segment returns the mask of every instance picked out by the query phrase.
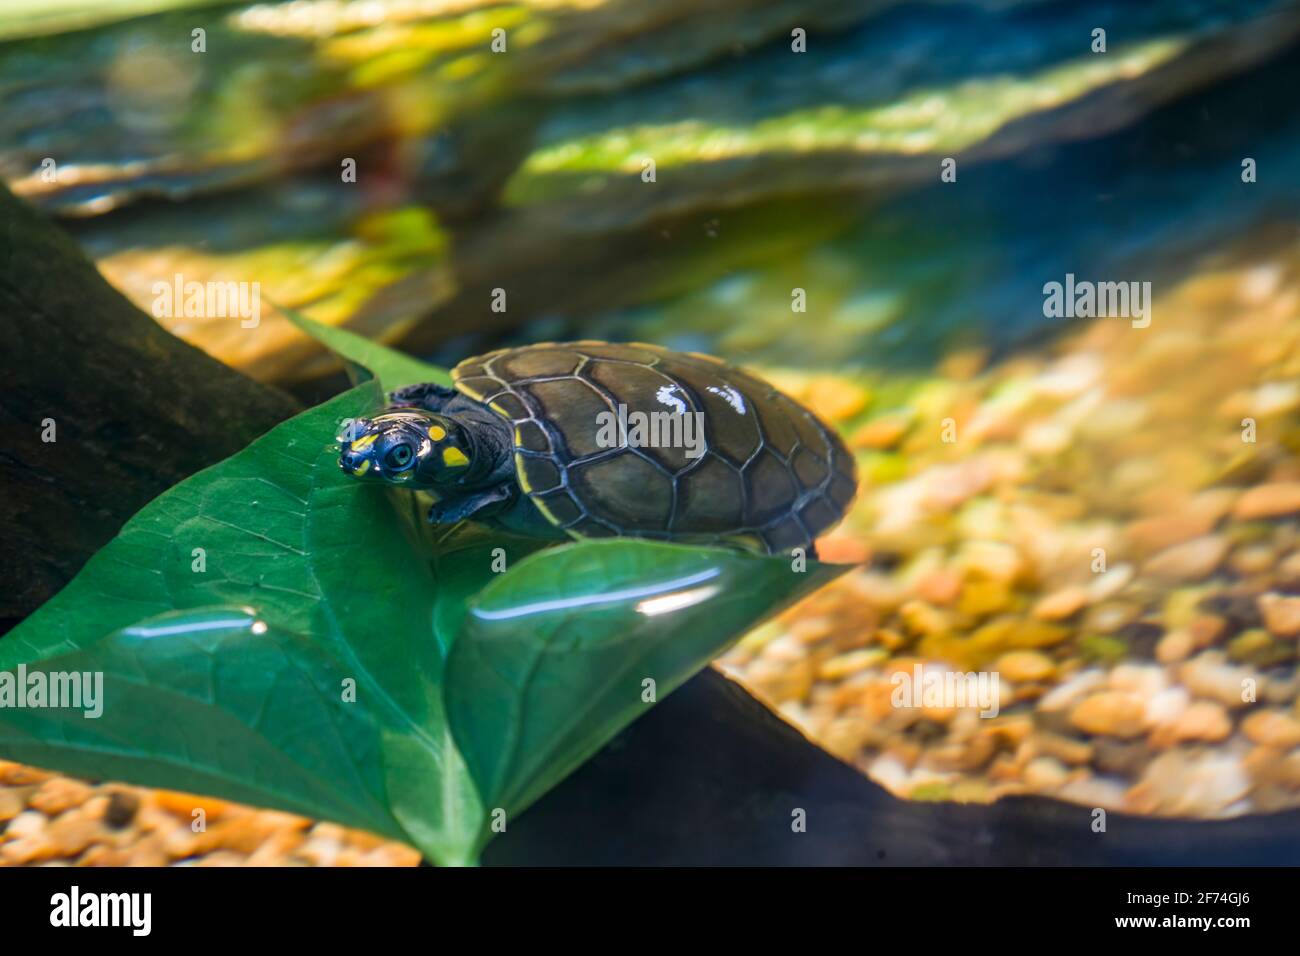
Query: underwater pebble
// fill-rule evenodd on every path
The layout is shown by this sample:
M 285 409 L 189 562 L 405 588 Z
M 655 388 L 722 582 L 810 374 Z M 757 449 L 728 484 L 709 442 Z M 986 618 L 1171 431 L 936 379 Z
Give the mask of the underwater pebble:
M 1280 641 L 1263 628 L 1253 628 L 1241 632 L 1227 644 L 1228 655 L 1234 662 L 1247 663 L 1266 668 L 1290 659 L 1294 656 L 1294 647 Z
M 57 856 L 75 856 L 88 847 L 102 832 L 102 824 L 98 814 L 89 813 L 83 808 L 74 808 L 62 813 L 50 823 L 47 829 L 48 838 Z
M 1113 668 L 1108 675 L 1108 684 L 1113 690 L 1125 691 L 1146 699 L 1156 696 L 1168 687 L 1168 678 L 1164 669 L 1160 666 L 1124 663 Z
M 855 448 L 879 450 L 889 450 L 896 446 L 907 434 L 910 424 L 909 419 L 901 416 L 887 416 L 872 420 L 855 431 L 850 439 L 850 445 Z
M 1262 813 L 1292 807 L 1296 792 L 1300 790 L 1300 750 L 1285 753 L 1271 746 L 1256 746 L 1242 762 L 1256 785 L 1251 797 Z
M 1232 514 L 1237 520 L 1246 521 L 1281 517 L 1300 512 L 1300 482 L 1281 482 L 1277 483 L 1258 485 L 1245 491 L 1238 500 Z
M 1194 741 L 1217 742 L 1224 740 L 1231 734 L 1233 726 L 1226 710 L 1222 705 L 1212 701 L 1194 701 L 1168 725 L 1152 735 L 1152 742 L 1158 746 Z
M 847 761 L 851 760 L 857 756 L 870 736 L 872 727 L 862 718 L 856 715 L 829 721 L 818 735 L 818 739 L 831 754 Z
M 922 601 L 909 601 L 898 609 L 899 617 L 908 632 L 915 635 L 935 635 L 944 634 L 951 630 L 952 626 L 951 620 L 945 612 Z
M 1193 581 L 1208 577 L 1223 561 L 1230 545 L 1228 539 L 1220 535 L 1207 535 L 1167 548 L 1149 560 L 1142 568 L 1144 574 L 1165 582 Z
M 1033 611 L 1034 616 L 1044 620 L 1055 621 L 1063 620 L 1071 617 L 1083 608 L 1089 602 L 1089 591 L 1082 587 L 1070 587 L 1055 592 L 1043 598 L 1035 604 Z
M 1110 737 L 1098 738 L 1094 759 L 1092 765 L 1099 772 L 1106 775 L 1128 779 L 1134 779 L 1140 776 L 1146 765 L 1153 758 L 1146 741 L 1140 738 L 1132 739 L 1121 739 Z
M 1059 788 L 1054 796 L 1063 800 L 1089 807 L 1109 807 L 1114 808 L 1123 806 L 1127 790 L 1126 782 L 1105 777 L 1089 776 L 1075 780 L 1071 780 Z
M 1273 710 L 1263 710 L 1249 714 L 1242 722 L 1242 730 L 1245 736 L 1254 743 L 1274 747 L 1280 750 L 1288 750 L 1300 746 L 1300 719 L 1281 711 Z
M 131 791 L 115 790 L 110 795 L 109 801 L 105 808 L 103 817 L 105 825 L 113 829 L 120 829 L 129 825 L 134 819 L 140 805 L 139 797 Z
M 1154 695 L 1147 701 L 1144 714 L 1144 720 L 1148 726 L 1158 726 L 1172 724 L 1181 716 L 1191 703 L 1191 696 L 1184 687 L 1172 687 Z
M 921 601 L 944 607 L 952 605 L 959 597 L 962 590 L 962 580 L 960 575 L 953 571 L 945 568 L 937 568 L 918 577 L 914 586 L 915 593 Z
M 1266 628 L 1276 636 L 1290 638 L 1300 635 L 1300 596 L 1283 595 L 1271 592 L 1262 595 L 1256 600 Z
M 48 820 L 44 815 L 36 811 L 28 810 L 17 815 L 10 822 L 4 833 L 5 839 L 15 838 L 19 839 L 35 837 L 43 833 L 48 825 Z
M 1033 423 L 1021 432 L 1020 443 L 1024 450 L 1032 454 L 1046 456 L 1059 454 L 1069 448 L 1074 437 L 1072 429 L 1060 422 L 1049 421 Z
M 1239 575 L 1246 577 L 1265 574 L 1275 566 L 1276 558 L 1273 548 L 1266 543 L 1249 545 L 1241 547 L 1232 552 L 1227 565 Z
M 872 553 L 870 548 L 863 542 L 837 530 L 817 540 L 816 545 L 820 560 L 831 563 L 851 565 L 868 563 L 871 559 Z
M 69 809 L 80 805 L 90 798 L 94 791 L 92 787 L 80 781 L 64 777 L 55 777 L 45 782 L 33 795 L 30 801 L 30 807 L 52 818 Z
M 867 768 L 869 775 L 881 785 L 894 792 L 900 792 L 907 788 L 910 775 L 908 770 L 896 757 L 886 754 L 877 758 L 870 763 Z
M 1034 651 L 1013 651 L 1002 655 L 995 663 L 994 669 L 1007 679 L 1014 682 L 1033 681 L 1041 681 L 1049 679 L 1055 675 L 1056 667 L 1052 660 L 1045 655 Z
M 1018 754 L 1023 759 L 1032 759 L 1040 755 L 1049 756 L 1071 766 L 1088 764 L 1093 758 L 1096 747 L 1091 743 L 1051 732 L 1038 730 L 1034 732 L 1023 744 Z
M 1214 751 L 1198 752 L 1182 747 L 1161 753 L 1147 767 L 1140 781 L 1131 788 L 1125 799 L 1126 809 L 1138 813 L 1214 817 L 1222 815 L 1224 810 L 1247 795 L 1251 788 L 1250 778 L 1238 756 Z
M 1300 406 L 1300 383 L 1293 381 L 1268 382 L 1256 389 L 1252 397 L 1252 410 L 1259 416 L 1277 415 L 1293 411 Z
M 1047 756 L 1034 759 L 1027 764 L 1023 772 L 1023 781 L 1032 788 L 1039 791 L 1049 791 L 1054 790 L 1063 785 L 1069 779 L 1069 773 L 1066 767 L 1059 761 Z
M 1144 730 L 1143 722 L 1145 707 L 1141 699 L 1133 694 L 1114 691 L 1104 691 L 1086 698 L 1071 710 L 1070 721 L 1074 726 L 1088 734 L 1127 737 L 1139 736 Z
M 1187 626 L 1187 631 L 1196 649 L 1203 649 L 1213 644 L 1223 636 L 1227 629 L 1227 623 L 1224 618 L 1214 615 L 1198 615 L 1191 620 Z
M 1130 545 L 1143 554 L 1154 554 L 1207 535 L 1212 531 L 1215 522 L 1211 515 L 1187 513 L 1169 514 L 1140 519 L 1125 526 L 1124 534 Z
M 1089 669 L 1077 673 L 1051 690 L 1039 700 L 1038 709 L 1042 711 L 1064 710 L 1090 693 L 1105 686 L 1107 682 L 1107 673 L 1099 669 Z
M 1206 651 L 1180 667 L 1179 674 L 1181 681 L 1195 696 L 1217 701 L 1230 708 L 1238 708 L 1246 705 L 1245 693 L 1252 681 L 1257 690 L 1263 682 L 1262 678 L 1250 668 L 1228 664 L 1223 654 L 1216 651 Z
M 1097 576 L 1088 587 L 1088 597 L 1089 603 L 1100 604 L 1118 595 L 1133 579 L 1135 575 L 1135 568 L 1129 564 L 1121 564 Z
M 1022 560 L 1017 550 L 1010 545 L 988 541 L 968 541 L 963 544 L 958 554 L 958 563 L 967 573 L 983 576 L 1000 582 L 1009 582 L 1015 579 L 1022 569 Z
M 0 860 L 12 864 L 25 864 L 50 859 L 57 854 L 47 835 L 48 819 L 37 811 L 26 810 L 13 818 L 0 838 Z
M 838 656 L 824 662 L 818 667 L 818 678 L 825 680 L 839 680 L 865 670 L 882 662 L 887 656 L 887 652 L 879 648 L 872 648 L 853 651 Z
M 1296 551 L 1287 556 L 1278 566 L 1277 575 L 1279 581 L 1289 583 L 1293 582 L 1300 583 L 1300 551 Z
M 1061 400 L 1073 398 L 1085 392 L 1102 378 L 1105 368 L 1102 358 L 1098 354 L 1078 352 L 1063 357 L 1054 362 L 1034 379 L 1033 386 L 1042 395 Z
M 30 784 L 40 784 L 56 775 L 8 761 L 0 760 L 0 785 L 11 786 L 20 786 Z
M 1132 604 L 1113 602 L 1092 608 L 1084 619 L 1084 629 L 1103 632 L 1107 634 L 1116 632 L 1135 620 L 1140 613 L 1140 609 Z
M 803 397 L 812 410 L 825 419 L 832 422 L 850 419 L 864 410 L 870 401 L 870 392 L 853 382 L 840 377 L 825 376 L 812 379 L 803 391 Z
M 1196 646 L 1191 634 L 1186 631 L 1180 630 L 1167 633 L 1157 644 L 1155 652 L 1156 660 L 1163 664 L 1177 663 L 1190 657 Z
M 27 799 L 33 790 L 29 787 L 21 788 L 0 788 L 0 823 L 11 820 L 23 811 L 27 805 Z
M 1283 270 L 1279 265 L 1270 263 L 1255 266 L 1244 272 L 1239 281 L 1238 294 L 1244 303 L 1258 306 L 1264 304 L 1276 294 L 1283 278 Z

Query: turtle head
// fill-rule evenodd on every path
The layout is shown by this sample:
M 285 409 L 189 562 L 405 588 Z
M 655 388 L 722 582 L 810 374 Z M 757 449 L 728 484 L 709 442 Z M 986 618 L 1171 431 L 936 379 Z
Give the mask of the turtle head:
M 337 438 L 340 444 L 339 466 L 346 474 L 362 480 L 377 481 L 420 489 L 440 488 L 455 484 L 468 474 L 473 448 L 465 428 L 452 417 L 412 408 L 388 409 L 374 418 L 360 418 L 347 421 Z

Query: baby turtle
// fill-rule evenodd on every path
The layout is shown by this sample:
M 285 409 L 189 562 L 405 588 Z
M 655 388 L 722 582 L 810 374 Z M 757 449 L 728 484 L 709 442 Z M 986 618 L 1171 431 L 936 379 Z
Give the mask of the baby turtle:
M 629 536 L 676 542 L 729 545 L 766 553 L 812 548 L 817 536 L 840 520 L 856 491 L 854 459 L 834 432 L 801 405 L 749 373 L 702 354 L 676 352 L 650 345 L 578 341 L 504 349 L 462 361 L 452 372 L 455 389 L 429 382 L 393 391 L 390 406 L 374 418 L 352 420 L 341 437 L 340 467 L 351 476 L 435 492 L 438 500 L 428 515 L 433 523 L 448 524 L 471 518 L 511 532 L 551 538 Z

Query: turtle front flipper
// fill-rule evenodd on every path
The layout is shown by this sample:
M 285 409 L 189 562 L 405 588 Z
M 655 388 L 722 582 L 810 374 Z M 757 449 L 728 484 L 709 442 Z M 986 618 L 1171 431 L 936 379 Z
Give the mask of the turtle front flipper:
M 442 412 L 448 401 L 460 395 L 456 390 L 436 383 L 418 383 L 395 390 L 389 394 L 389 403 L 394 406 L 418 407 L 433 412 Z
M 476 515 L 481 511 L 510 500 L 516 492 L 509 485 L 501 484 L 482 491 L 460 496 L 442 498 L 431 506 L 428 516 L 430 522 L 436 524 L 453 524 Z

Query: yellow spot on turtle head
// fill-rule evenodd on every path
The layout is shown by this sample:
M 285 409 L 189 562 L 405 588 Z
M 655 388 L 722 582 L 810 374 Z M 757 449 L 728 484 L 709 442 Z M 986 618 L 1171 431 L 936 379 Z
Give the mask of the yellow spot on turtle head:
M 371 462 L 368 458 L 362 462 L 362 464 L 353 472 L 357 476 L 362 476 L 371 468 Z
M 443 450 L 442 457 L 445 464 L 450 467 L 461 467 L 469 464 L 469 460 L 466 456 L 460 449 L 453 447 L 448 447 Z
M 446 431 L 441 425 L 433 425 L 428 430 L 429 437 L 435 442 L 441 442 L 446 436 Z
M 378 438 L 378 433 L 371 433 L 356 439 L 351 444 L 352 450 L 362 450 L 370 446 Z

